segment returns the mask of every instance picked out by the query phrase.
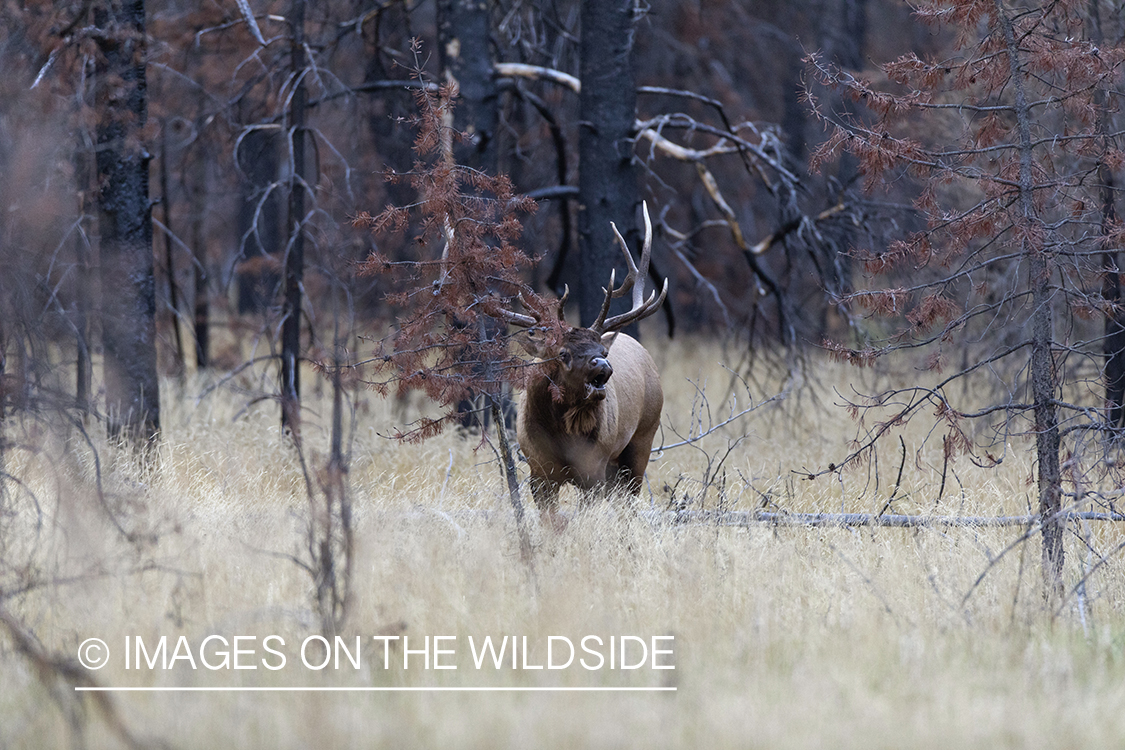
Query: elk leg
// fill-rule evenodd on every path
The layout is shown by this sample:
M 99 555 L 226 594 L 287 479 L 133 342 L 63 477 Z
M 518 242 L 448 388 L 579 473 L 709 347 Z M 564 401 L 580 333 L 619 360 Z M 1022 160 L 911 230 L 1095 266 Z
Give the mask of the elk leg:
M 640 483 L 635 476 L 627 459 L 628 447 L 617 460 L 608 464 L 605 474 L 605 484 L 607 489 L 612 492 L 622 492 L 626 494 L 638 494 L 640 487 Z
M 558 505 L 559 484 L 555 481 L 546 477 L 536 476 L 532 475 L 530 482 L 533 497 L 536 504 L 540 511 L 557 511 Z
M 649 461 L 650 450 L 644 442 L 638 448 L 638 444 L 636 440 L 623 450 L 617 461 L 619 468 L 614 479 L 615 483 L 625 488 L 628 493 L 634 495 L 639 494 L 642 485 L 642 481 Z
M 616 466 L 612 462 L 608 464 L 594 465 L 589 466 L 587 472 L 574 477 L 574 482 L 579 490 L 579 507 L 583 509 L 589 507 L 595 502 L 606 497 L 607 483 L 611 483 L 616 473 Z
M 560 532 L 565 529 L 567 522 L 566 518 L 559 513 L 558 506 L 559 483 L 549 478 L 532 476 L 530 483 L 533 497 L 536 505 L 539 510 L 541 519 L 555 531 Z

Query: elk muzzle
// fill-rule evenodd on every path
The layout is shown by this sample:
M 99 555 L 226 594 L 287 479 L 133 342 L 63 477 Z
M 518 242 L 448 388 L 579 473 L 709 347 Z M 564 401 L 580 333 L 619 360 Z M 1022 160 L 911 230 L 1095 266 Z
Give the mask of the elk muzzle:
M 591 360 L 586 386 L 586 400 L 599 401 L 606 397 L 606 385 L 613 373 L 613 368 L 605 357 L 596 357 Z

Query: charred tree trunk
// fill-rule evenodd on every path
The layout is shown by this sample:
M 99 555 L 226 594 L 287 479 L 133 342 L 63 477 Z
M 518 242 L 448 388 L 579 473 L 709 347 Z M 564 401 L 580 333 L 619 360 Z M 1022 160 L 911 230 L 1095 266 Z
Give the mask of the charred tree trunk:
M 633 61 L 635 0 L 583 0 L 581 6 L 580 73 L 581 80 L 579 136 L 579 252 L 580 256 L 579 299 L 582 325 L 589 326 L 597 318 L 611 271 L 616 269 L 618 282 L 625 277 L 625 269 L 609 223 L 614 222 L 632 248 L 636 247 L 639 237 L 634 214 L 638 199 L 635 169 L 632 164 L 636 98 L 636 90 Z M 618 299 L 610 314 L 618 314 L 628 309 L 628 300 Z
M 194 290 L 193 309 L 193 332 L 196 366 L 199 371 L 209 367 L 209 319 L 210 313 L 208 285 L 208 263 L 205 228 L 208 150 L 204 136 L 199 134 L 195 146 L 199 151 L 190 159 L 189 176 L 190 184 L 191 218 L 190 241 L 194 256 L 193 271 Z
M 493 57 L 491 51 L 491 2 L 480 0 L 437 0 L 437 22 L 440 59 L 444 81 L 458 85 L 459 97 L 453 112 L 452 128 L 468 136 L 467 140 L 453 142 L 452 157 L 456 163 L 493 175 L 497 173 L 497 154 L 495 136 L 498 118 L 498 92 L 493 76 Z M 486 427 L 491 413 L 486 407 L 484 394 L 473 392 L 459 402 L 457 408 L 461 424 L 465 427 Z M 488 317 L 480 330 L 481 340 L 498 335 L 499 323 Z M 498 394 L 505 412 L 510 411 L 511 399 L 505 394 Z M 483 372 L 484 364 L 474 367 L 479 372 Z
M 386 166 L 399 171 L 409 170 L 413 162 L 411 131 L 400 124 L 415 112 L 411 91 L 405 88 L 384 88 L 380 85 L 400 75 L 392 58 L 384 59 L 387 50 L 407 49 L 410 37 L 417 36 L 411 21 L 411 10 L 406 3 L 382 3 L 362 26 L 366 61 L 363 85 L 378 86 L 379 94 L 371 98 L 366 118 L 369 134 L 387 160 Z M 406 205 L 415 198 L 411 187 L 405 183 L 392 182 L 384 185 L 390 205 Z
M 492 174 L 496 171 L 495 131 L 497 124 L 497 89 L 493 76 L 493 58 L 491 52 L 491 2 L 484 0 L 437 0 L 437 12 L 440 60 L 444 79 L 457 84 L 460 94 L 454 113 L 453 127 L 469 136 L 468 142 L 454 143 L 454 158 L 460 164 Z
M 279 132 L 275 129 L 255 128 L 245 133 L 238 144 L 236 157 L 242 176 L 241 186 L 242 196 L 238 219 L 240 249 L 243 260 L 238 269 L 238 313 L 263 313 L 273 304 L 280 279 L 276 266 L 276 259 L 281 247 L 280 218 L 281 212 L 280 192 L 277 188 L 280 142 Z
M 1039 513 L 1043 527 L 1042 567 L 1046 592 L 1050 596 L 1061 595 L 1064 558 L 1063 540 L 1065 521 L 1061 516 L 1061 470 L 1059 453 L 1061 444 L 1056 401 L 1057 379 L 1053 351 L 1053 322 L 1051 276 L 1049 264 L 1041 249 L 1032 249 L 1029 270 L 1034 308 L 1032 322 L 1032 350 L 1030 366 L 1031 389 L 1034 403 L 1034 427 L 1036 440 L 1038 472 Z
M 351 499 L 348 495 L 346 477 L 348 470 L 343 434 L 343 391 L 342 371 L 345 364 L 345 339 L 341 332 L 339 293 L 333 290 L 334 312 L 333 361 L 331 376 L 333 399 L 331 419 L 330 452 L 326 475 L 322 481 L 324 500 L 324 512 L 314 509 L 310 524 L 311 533 L 315 536 L 319 533 L 320 539 L 310 539 L 310 550 L 316 566 L 316 595 L 321 621 L 326 633 L 336 634 L 340 631 L 349 611 L 354 565 L 354 536 Z M 322 522 L 318 531 L 317 518 Z
M 209 368 L 210 336 L 210 305 L 206 227 L 205 219 L 207 206 L 209 165 L 213 158 L 207 131 L 206 103 L 207 99 L 206 93 L 201 87 L 197 92 L 196 108 L 195 136 L 187 154 L 186 175 L 190 220 L 189 239 L 193 260 L 192 266 L 193 284 L 193 336 L 195 364 L 198 371 Z M 202 54 L 197 53 L 191 57 L 192 70 L 197 70 L 203 66 Z
M 850 69 L 857 70 L 864 67 L 863 48 L 866 42 L 867 24 L 866 16 L 868 0 L 840 0 L 840 22 L 834 27 L 840 32 L 834 44 L 836 60 L 843 66 Z
M 176 280 L 174 257 L 174 247 L 172 231 L 171 206 L 168 159 L 169 155 L 168 121 L 161 122 L 161 147 L 159 177 L 160 181 L 162 215 L 164 222 L 164 244 L 166 272 L 168 284 L 169 304 L 175 349 L 175 372 L 182 378 L 185 367 L 185 350 L 179 322 L 180 309 L 179 302 L 179 291 Z
M 197 369 L 202 370 L 210 367 L 209 354 L 210 343 L 209 316 L 210 310 L 209 303 L 208 280 L 205 249 L 198 232 L 193 231 L 193 245 L 196 249 L 196 263 L 194 267 L 194 321 L 193 330 L 195 349 L 195 360 Z
M 1034 431 L 1037 451 L 1038 509 L 1043 533 L 1042 568 L 1046 596 L 1053 598 L 1061 596 L 1064 558 L 1063 540 L 1065 521 L 1061 516 L 1061 492 L 1060 437 L 1057 400 L 1058 382 L 1053 349 L 1054 291 L 1051 283 L 1053 264 L 1047 250 L 1034 239 L 1036 226 L 1041 222 L 1034 205 L 1033 145 L 1031 133 L 1032 112 L 1026 94 L 1024 65 L 1012 20 L 1006 8 L 996 0 L 997 17 L 1002 26 L 1012 85 L 1019 138 L 1019 185 L 1020 217 L 1025 238 L 1021 243 L 1021 251 L 1028 260 L 1029 286 L 1033 307 L 1031 326 L 1030 389 L 1034 406 Z
M 303 77 L 307 63 L 304 46 L 305 0 L 292 0 L 289 15 L 292 37 L 291 62 L 294 90 L 292 95 L 288 134 L 291 157 L 291 173 L 289 189 L 288 220 L 289 242 L 285 256 L 285 289 L 281 343 L 281 422 L 283 430 L 288 430 L 297 442 L 300 438 L 300 382 L 299 378 L 301 309 L 304 260 L 305 172 L 305 130 L 307 103 L 307 92 Z
M 1102 257 L 1102 295 L 1108 310 L 1105 321 L 1103 351 L 1105 356 L 1104 374 L 1105 382 L 1106 422 L 1116 438 L 1125 425 L 1125 309 L 1123 305 L 1119 248 L 1108 250 Z M 1101 230 L 1103 238 L 1110 236 L 1117 221 L 1115 198 L 1116 186 L 1113 172 L 1103 158 L 1098 165 L 1099 197 L 1101 205 Z M 1106 91 L 1099 88 L 1096 95 L 1098 110 L 1097 130 L 1100 136 L 1106 139 L 1109 128 Z M 1100 46 L 1103 42 L 1099 3 L 1091 1 L 1089 7 L 1091 40 Z
M 75 288 L 75 310 L 74 321 L 76 341 L 76 360 L 75 405 L 84 418 L 90 409 L 92 370 L 89 341 L 89 319 L 91 308 L 90 284 L 79 282 Z M 78 198 L 78 219 L 80 230 L 89 209 L 88 198 L 91 188 L 91 161 L 94 154 L 88 139 L 84 138 L 75 155 L 75 175 Z M 74 240 L 75 258 L 78 274 L 82 280 L 90 279 L 90 249 L 85 231 L 76 231 Z
M 93 12 L 100 54 L 97 65 L 96 105 L 99 115 L 96 133 L 97 144 L 98 202 L 105 386 L 109 433 L 140 441 L 151 439 L 159 433 L 160 417 L 155 341 L 155 301 L 152 226 L 149 197 L 149 154 L 140 146 L 147 116 L 145 65 L 145 14 L 143 0 L 99 4 Z
M 816 253 L 824 259 L 820 262 L 821 282 L 828 295 L 820 309 L 818 339 L 828 335 L 829 316 L 832 305 L 829 300 L 843 298 L 851 292 L 852 266 L 851 253 L 847 250 L 857 242 L 856 230 L 852 222 L 837 222 L 830 232 L 824 233 L 824 241 L 818 243 Z M 855 71 L 862 70 L 866 65 L 864 55 L 867 33 L 866 15 L 868 0 L 839 0 L 837 17 L 829 17 L 827 30 L 835 62 L 842 67 Z M 856 183 L 859 177 L 858 160 L 852 153 L 844 153 L 839 160 L 837 171 L 838 194 L 825 196 L 831 200 L 846 201 L 849 187 Z M 845 98 L 837 104 L 844 111 L 852 111 L 856 106 Z
M 493 399 L 487 398 L 496 428 L 497 440 L 500 450 L 502 466 L 516 523 L 521 559 L 529 568 L 529 573 L 534 581 L 534 565 L 533 552 L 523 506 L 519 494 L 519 485 L 515 462 L 505 427 L 505 419 L 501 413 L 500 405 Z
M 1103 255 L 1102 294 L 1110 311 L 1105 320 L 1104 352 L 1105 356 L 1106 419 L 1110 428 L 1117 431 L 1125 427 L 1125 306 L 1125 302 L 1122 298 L 1121 271 L 1118 251 L 1114 250 Z M 1104 162 L 1099 167 L 1103 235 L 1110 234 L 1116 222 L 1116 210 L 1114 201 L 1115 183 L 1112 172 Z

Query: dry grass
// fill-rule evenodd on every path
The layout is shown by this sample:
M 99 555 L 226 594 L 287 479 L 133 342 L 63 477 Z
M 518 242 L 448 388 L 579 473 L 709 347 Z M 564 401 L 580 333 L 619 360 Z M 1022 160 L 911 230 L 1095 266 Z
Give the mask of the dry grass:
M 94 676 L 104 686 L 676 686 L 676 693 L 128 693 L 112 698 L 121 718 L 137 737 L 178 747 L 857 747 L 1119 747 L 1125 738 L 1125 592 L 1119 559 L 1111 559 L 1088 581 L 1084 609 L 1070 604 L 1055 618 L 1040 599 L 1037 538 L 1008 552 L 963 602 L 991 558 L 1019 536 L 1019 529 L 818 529 L 654 524 L 619 503 L 595 506 L 557 536 L 534 525 L 535 576 L 522 565 L 504 486 L 491 449 L 450 433 L 421 446 L 398 445 L 378 436 L 394 419 L 390 405 L 367 398 L 359 415 L 349 481 L 357 515 L 355 597 L 344 636 L 363 636 L 363 667 L 312 672 L 299 665 L 297 643 L 318 631 L 309 577 L 286 556 L 301 556 L 308 500 L 298 462 L 277 431 L 275 409 L 266 403 L 231 421 L 242 405 L 233 395 L 213 395 L 198 405 L 168 394 L 159 471 L 146 471 L 101 445 L 107 498 L 125 527 L 145 537 L 130 544 L 110 525 L 92 490 L 91 452 L 80 446 L 65 452 L 42 437 L 42 450 L 10 453 L 6 470 L 28 482 L 43 512 L 41 529 L 27 497 L 9 495 L 0 559 L 27 580 L 78 577 L 8 599 L 7 606 L 53 652 L 71 656 L 85 637 L 102 637 L 119 655 Z M 875 469 L 807 482 L 790 472 L 839 460 L 856 427 L 841 410 L 814 404 L 855 378 L 855 372 L 820 362 L 816 377 L 787 401 L 761 408 L 701 447 L 669 450 L 650 469 L 651 503 L 664 508 L 674 485 L 677 500 L 698 501 L 703 473 L 731 436 L 746 436 L 726 460 L 724 485 L 710 487 L 707 506 L 753 510 L 765 496 L 787 511 L 878 511 L 891 492 L 900 458 L 897 440 L 888 444 Z M 894 508 L 900 512 L 991 514 L 1025 512 L 1032 492 L 1026 445 L 1016 444 L 1002 468 L 987 472 L 961 462 L 939 502 L 940 445 L 913 457 L 926 428 L 922 423 L 903 434 L 911 453 Z M 540 664 L 547 636 L 675 635 L 675 671 L 474 669 L 466 638 L 528 636 Z M 124 670 L 120 654 L 125 636 L 186 636 L 194 648 L 210 634 L 284 637 L 288 664 L 280 671 L 192 670 L 182 661 L 172 670 Z M 73 740 L 58 704 L 8 638 L 0 637 L 0 747 L 59 747 Z M 731 379 L 715 349 L 679 347 L 659 352 L 668 398 L 665 422 L 687 429 L 696 382 L 708 394 L 716 421 Z M 399 649 L 387 671 L 371 635 L 400 632 L 410 637 L 457 635 L 456 670 L 402 669 Z M 309 458 L 322 465 L 327 404 L 310 397 Z M 1068 540 L 1068 586 L 1098 557 L 1073 534 Z M 94 747 L 117 747 L 118 741 L 88 703 L 85 739 Z M 1090 529 L 1089 544 L 1103 555 L 1121 543 L 1122 531 L 1105 524 Z M 782 387 L 764 375 L 752 385 L 758 397 Z

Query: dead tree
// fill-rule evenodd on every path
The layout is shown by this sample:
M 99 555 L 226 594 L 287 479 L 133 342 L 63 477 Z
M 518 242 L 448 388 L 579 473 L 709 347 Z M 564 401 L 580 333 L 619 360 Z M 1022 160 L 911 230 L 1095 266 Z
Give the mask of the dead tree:
M 290 7 L 289 20 L 291 35 L 291 72 L 293 84 L 287 133 L 291 163 L 287 227 L 289 234 L 284 266 L 285 289 L 282 314 L 283 320 L 281 343 L 280 389 L 281 397 L 281 422 L 283 430 L 289 430 L 295 439 L 299 441 L 300 431 L 300 373 L 301 349 L 300 345 L 301 307 L 303 297 L 305 197 L 306 186 L 305 171 L 305 133 L 308 99 L 304 78 L 307 65 L 304 34 L 305 14 L 305 0 L 293 0 Z
M 281 133 L 276 126 L 267 125 L 249 128 L 236 142 L 236 162 L 239 168 L 241 200 L 238 215 L 238 235 L 241 261 L 237 269 L 238 313 L 264 314 L 275 301 L 280 280 L 277 259 L 282 249 L 281 230 L 281 194 L 277 183 L 280 171 Z
M 1100 294 L 1104 249 L 1122 242 L 1121 225 L 1106 225 L 1096 177 L 1102 164 L 1120 169 L 1125 156 L 1098 126 L 1098 92 L 1118 91 L 1125 46 L 1096 44 L 1086 37 L 1082 8 L 1051 3 L 1014 7 L 1001 0 L 989 4 L 963 0 L 951 3 L 924 3 L 917 10 L 924 20 L 955 25 L 959 34 L 958 57 L 929 61 L 911 54 L 883 67 L 888 79 L 901 88 L 894 94 L 811 56 L 809 61 L 821 83 L 839 88 L 872 111 L 873 121 L 815 108 L 833 134 L 813 157 L 818 165 L 844 149 L 854 154 L 871 184 L 918 176 L 921 189 L 914 207 L 929 222 L 926 228 L 884 248 L 861 248 L 854 253 L 869 277 L 868 288 L 843 298 L 846 307 L 896 321 L 888 338 L 865 340 L 860 347 L 827 342 L 840 357 L 862 364 L 894 352 L 928 350 L 925 367 L 940 372 L 955 345 L 972 346 L 961 370 L 936 378 L 936 384 L 879 394 L 854 404 L 857 409 L 886 408 L 892 413 L 858 440 L 859 448 L 834 468 L 868 454 L 880 438 L 925 408 L 945 425 L 945 456 L 966 452 L 987 466 L 1001 462 L 1011 434 L 1022 432 L 1034 443 L 1044 588 L 1052 599 L 1062 594 L 1066 513 L 1099 497 L 1086 489 L 1105 481 L 1119 486 L 1112 465 L 1096 456 L 1099 436 L 1109 428 L 1101 410 L 1082 403 L 1080 362 L 1102 357 L 1104 333 L 1082 322 L 1117 304 Z M 995 385 L 995 401 L 956 403 L 947 386 L 960 379 L 987 374 Z M 977 447 L 962 424 L 973 418 L 993 421 L 997 445 Z M 918 140 L 917 134 L 950 121 L 958 126 L 958 139 Z M 967 395 L 984 397 L 989 391 L 976 388 Z M 905 119 L 914 130 L 900 136 Z M 1070 458 L 1064 475 L 1062 460 L 1064 450 Z
M 498 414 L 503 385 L 522 382 L 529 366 L 510 351 L 508 336 L 501 330 L 483 325 L 487 318 L 503 320 L 501 312 L 520 297 L 541 312 L 547 303 L 539 298 L 521 276 L 532 260 L 517 246 L 522 227 L 517 214 L 535 209 L 534 201 L 514 194 L 507 177 L 486 175 L 457 164 L 451 156 L 456 135 L 450 126 L 455 87 L 445 83 L 436 92 L 423 85 L 414 90 L 419 113 L 412 121 L 419 132 L 415 140 L 416 166 L 409 174 L 388 173 L 390 180 L 408 182 L 417 191 L 416 214 L 406 208 L 390 207 L 377 216 L 361 214 L 357 223 L 373 227 L 377 232 L 402 231 L 415 219 L 420 229 L 421 258 L 396 261 L 377 252 L 371 255 L 360 271 L 369 275 L 377 274 L 398 290 L 387 298 L 402 311 L 396 331 L 378 343 L 371 359 L 375 370 L 367 376 L 367 383 L 380 394 L 419 390 L 448 411 L 436 418 L 422 418 L 395 435 L 402 440 L 421 441 L 433 436 L 458 419 L 457 403 L 472 393 L 484 394 L 495 418 Z M 530 563 L 531 550 L 503 418 L 493 420 L 517 525 L 522 558 Z M 416 63 L 416 78 L 424 83 L 420 65 Z M 421 52 L 417 43 L 414 49 L 416 62 Z M 495 335 L 480 335 L 494 329 Z
M 102 330 L 109 433 L 137 440 L 149 440 L 158 434 L 160 425 L 160 408 L 155 345 L 155 301 L 152 222 L 149 199 L 149 155 L 142 146 L 147 111 L 145 65 L 145 13 L 143 0 L 98 4 L 94 10 L 99 54 L 96 67 L 97 151 L 99 248 L 102 289 Z
M 581 7 L 579 137 L 579 206 L 578 221 L 580 268 L 578 299 L 582 324 L 588 326 L 597 318 L 604 298 L 602 288 L 610 273 L 615 272 L 621 279 L 627 271 L 620 259 L 610 227 L 611 223 L 627 228 L 625 238 L 631 248 L 639 245 L 635 212 L 638 202 L 637 177 L 633 162 L 634 123 L 636 119 L 636 90 L 633 55 L 637 3 L 633 0 L 583 0 Z M 626 303 L 616 300 L 610 312 L 617 314 L 625 312 Z M 628 332 L 637 333 L 634 325 Z
M 487 174 L 495 174 L 497 163 L 495 131 L 497 126 L 497 92 L 492 51 L 492 5 L 474 0 L 437 0 L 438 41 L 443 80 L 454 85 L 458 93 L 457 106 L 449 113 L 452 117 L 451 126 L 460 136 L 451 140 L 451 156 L 456 163 Z M 457 404 L 462 426 L 487 428 L 491 411 L 484 393 L 472 393 Z M 478 324 L 478 335 L 484 340 L 500 333 L 496 321 L 484 320 Z M 511 398 L 505 391 L 499 394 L 502 413 L 511 413 Z

